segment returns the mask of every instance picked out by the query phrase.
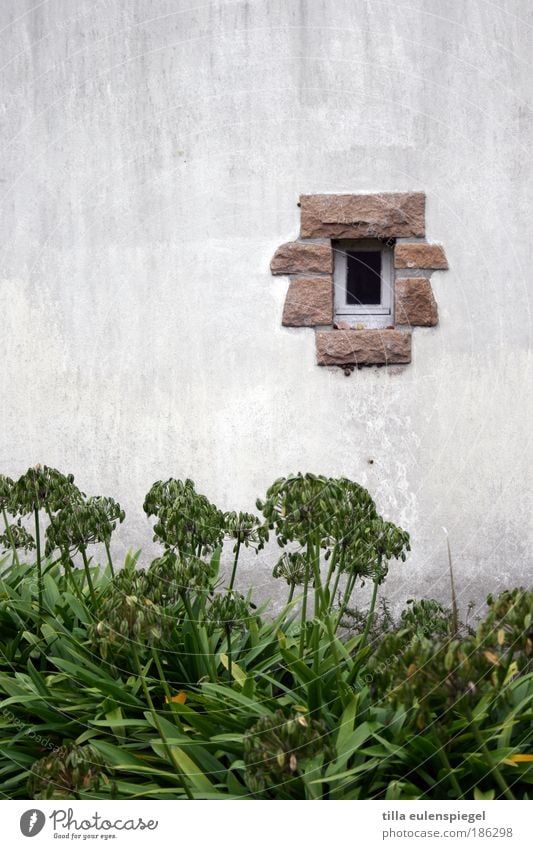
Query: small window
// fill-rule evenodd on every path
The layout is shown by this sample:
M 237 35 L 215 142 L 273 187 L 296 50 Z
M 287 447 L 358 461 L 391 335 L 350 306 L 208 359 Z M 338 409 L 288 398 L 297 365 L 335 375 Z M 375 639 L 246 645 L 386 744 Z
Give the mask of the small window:
M 342 240 L 334 243 L 335 322 L 347 322 L 352 326 L 359 324 L 369 327 L 384 327 L 392 323 L 392 248 L 376 240 Z

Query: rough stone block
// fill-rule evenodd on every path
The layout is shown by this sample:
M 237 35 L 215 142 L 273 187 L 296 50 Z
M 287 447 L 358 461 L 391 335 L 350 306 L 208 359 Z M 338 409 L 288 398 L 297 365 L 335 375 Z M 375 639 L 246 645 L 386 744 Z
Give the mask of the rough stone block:
M 403 364 L 411 362 L 411 333 L 382 329 L 370 330 L 345 330 L 319 331 L 316 335 L 316 343 L 317 361 L 319 365 L 359 365 Z
M 337 238 L 420 237 L 425 236 L 425 193 L 386 193 L 363 195 L 304 195 L 300 196 L 301 216 L 301 238 L 323 237 Z
M 395 323 L 416 326 L 435 326 L 438 322 L 438 310 L 429 279 L 418 277 L 412 278 L 397 278 L 395 284 Z
M 291 279 L 284 306 L 282 321 L 283 326 L 311 326 L 332 324 L 333 318 L 333 288 L 331 275 L 326 277 L 296 277 Z
M 401 269 L 406 268 L 433 269 L 447 269 L 448 265 L 443 246 L 436 244 L 412 243 L 398 243 L 395 245 L 394 256 L 395 268 Z
M 296 241 L 283 244 L 277 250 L 271 262 L 271 274 L 320 273 L 331 274 L 333 269 L 332 249 L 330 244 L 319 244 L 308 242 Z

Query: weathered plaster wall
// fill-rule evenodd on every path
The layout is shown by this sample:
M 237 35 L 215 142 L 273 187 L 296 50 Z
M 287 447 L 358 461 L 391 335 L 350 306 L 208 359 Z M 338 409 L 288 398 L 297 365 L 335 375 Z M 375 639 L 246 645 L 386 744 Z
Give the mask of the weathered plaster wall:
M 444 525 L 450 534 L 462 604 L 503 583 L 531 582 L 531 320 L 529 296 L 533 261 L 530 66 L 533 13 L 529 0 L 468 0 L 214 0 L 3 0 L 0 9 L 2 65 L 0 296 L 0 469 L 15 476 L 37 460 L 75 472 L 81 487 L 119 497 L 129 513 L 122 540 L 137 545 L 151 538 L 140 504 L 151 481 L 163 476 L 189 476 L 224 509 L 248 509 L 276 476 L 298 470 L 347 475 L 367 485 L 387 517 L 412 531 L 413 553 L 389 584 L 388 596 L 447 595 Z M 413 335 L 413 363 L 405 369 L 356 370 L 352 376 L 315 366 L 313 331 L 282 328 L 281 313 L 288 280 L 270 277 L 269 262 L 278 245 L 297 237 L 299 193 L 423 190 L 427 192 L 427 239 L 444 243 L 451 270 L 432 275 L 441 324 Z M 256 586 L 271 582 L 265 560 L 252 563 Z

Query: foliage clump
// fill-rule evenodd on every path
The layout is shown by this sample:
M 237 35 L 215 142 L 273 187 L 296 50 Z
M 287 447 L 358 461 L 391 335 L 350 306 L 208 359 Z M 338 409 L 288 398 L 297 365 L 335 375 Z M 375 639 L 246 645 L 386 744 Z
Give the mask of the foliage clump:
M 154 483 L 145 498 L 143 508 L 148 516 L 155 516 L 157 520 L 154 526 L 154 540 L 162 543 L 166 549 L 175 550 L 181 554 L 189 554 L 206 555 L 222 544 L 224 533 L 224 514 L 203 495 L 197 493 L 193 482 L 189 479 L 182 481 L 174 479 Z
M 106 770 L 102 756 L 90 745 L 76 745 L 72 743 L 64 743 L 61 747 L 32 764 L 28 787 L 29 798 L 64 800 L 107 796 L 112 788 L 112 783 Z
M 475 630 L 460 623 L 453 593 L 451 611 L 436 600 L 411 601 L 396 622 L 380 593 L 392 560 L 405 561 L 410 543 L 408 533 L 380 516 L 368 491 L 349 479 L 299 474 L 278 479 L 257 504 L 263 515 L 220 511 L 187 480 L 154 483 L 144 502 L 162 550 L 150 564 L 141 564 L 141 553 L 128 554 L 123 569 L 114 573 L 111 540 L 125 513 L 112 498 L 85 496 L 71 477 L 48 467 L 35 467 L 16 481 L 0 476 L 0 507 L 5 528 L 0 540 L 6 554 L 0 561 L 0 742 L 3 757 L 0 792 L 12 798 L 95 798 L 236 799 L 355 799 L 530 798 L 533 779 L 533 590 L 520 588 L 489 597 L 487 612 Z M 235 589 L 241 550 L 261 551 L 272 529 L 280 550 L 273 574 L 288 585 L 288 603 L 275 614 L 254 605 L 253 592 Z M 107 566 L 94 565 L 89 547 L 104 546 Z M 361 603 L 357 588 L 370 583 L 370 606 Z
M 329 762 L 333 752 L 329 739 L 326 724 L 321 720 L 311 718 L 303 712 L 295 712 L 287 718 L 282 710 L 278 710 L 271 716 L 261 717 L 246 733 L 244 739 L 244 759 L 246 767 L 245 778 L 247 785 L 254 794 L 269 791 L 279 798 L 296 789 L 304 773 L 310 769 L 316 770 L 323 764 Z

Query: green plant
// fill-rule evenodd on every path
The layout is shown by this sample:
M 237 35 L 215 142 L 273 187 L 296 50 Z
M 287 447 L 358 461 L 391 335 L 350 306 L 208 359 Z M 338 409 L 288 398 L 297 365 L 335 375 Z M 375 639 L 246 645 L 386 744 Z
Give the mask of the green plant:
M 220 567 L 223 544 L 261 546 L 267 529 L 251 514 L 222 514 L 187 482 L 156 486 L 150 505 L 164 550 L 146 569 L 141 567 L 140 552 L 128 554 L 123 568 L 117 573 L 88 564 L 92 587 L 74 561 L 82 547 L 109 539 L 123 512 L 111 499 L 88 499 L 73 486 L 72 478 L 48 470 L 32 492 L 33 472 L 19 487 L 20 502 L 13 502 L 14 483 L 0 478 L 0 495 L 10 530 L 1 536 L 7 556 L 0 563 L 0 792 L 9 798 L 234 799 L 353 799 L 530 798 L 533 781 L 533 591 L 519 588 L 489 598 L 488 610 L 475 631 L 457 623 L 452 612 L 434 600 L 412 601 L 394 624 L 386 603 L 376 599 L 391 559 L 406 557 L 408 534 L 379 517 L 368 493 L 350 481 L 301 475 L 277 481 L 262 506 L 283 550 L 273 573 L 290 587 L 288 603 L 275 615 L 232 588 L 221 592 Z M 47 548 L 36 562 L 24 563 L 9 514 L 23 518 L 30 503 L 45 515 Z M 372 604 L 368 611 L 350 605 L 353 588 L 364 581 L 372 583 Z
M 381 598 L 376 608 L 372 624 L 368 636 L 369 642 L 373 645 L 387 633 L 395 629 L 395 622 L 391 612 L 389 604 L 385 598 Z M 347 633 L 363 633 L 366 626 L 368 614 L 368 610 L 364 609 L 347 607 L 339 624 L 342 629 L 346 629 Z
M 88 498 L 80 497 L 69 501 L 52 516 L 46 532 L 46 555 L 50 555 L 58 548 L 61 552 L 65 563 L 70 563 L 73 556 L 80 551 L 88 581 L 92 593 L 92 585 L 86 547 L 103 542 L 106 549 L 110 569 L 113 574 L 113 566 L 109 546 L 112 534 L 118 523 L 124 522 L 125 514 L 118 503 L 111 498 L 98 496 Z
M 277 480 L 268 490 L 265 499 L 256 503 L 271 528 L 275 529 L 278 544 L 283 547 L 288 543 L 297 542 L 305 549 L 305 566 L 303 570 L 303 595 L 301 615 L 300 657 L 304 653 L 306 646 L 306 626 L 309 590 L 312 584 L 314 591 L 315 620 L 323 616 L 330 636 L 338 627 L 349 604 L 356 581 L 370 578 L 374 586 L 366 625 L 361 638 L 364 643 L 371 628 L 379 587 L 387 576 L 389 559 L 405 559 L 409 546 L 409 534 L 391 523 L 385 522 L 378 514 L 371 496 L 363 487 L 345 478 L 335 478 L 299 473 Z M 340 579 L 345 575 L 345 587 L 335 623 L 330 618 Z M 286 578 L 289 567 L 303 566 L 303 561 L 281 560 L 275 572 Z M 325 578 L 321 561 L 321 550 L 328 566 Z
M 157 520 L 154 526 L 154 541 L 159 541 L 168 549 L 183 554 L 190 554 L 200 556 L 211 552 L 222 544 L 225 529 L 224 514 L 204 496 L 197 493 L 193 482 L 189 478 L 184 482 L 173 479 L 155 482 L 145 498 L 143 508 L 148 516 L 155 516 Z
M 11 547 L 14 557 L 14 562 L 18 562 L 18 558 L 17 551 L 22 550 L 26 553 L 35 549 L 35 543 L 33 538 L 24 526 L 19 518 L 16 523 L 11 524 L 7 521 L 5 527 L 5 533 L 0 535 L 0 547 L 6 550 Z
M 283 578 L 289 586 L 288 604 L 292 601 L 295 589 L 295 587 L 304 583 L 307 571 L 307 561 L 305 555 L 300 552 L 284 552 L 276 564 L 272 573 L 274 578 Z
M 234 555 L 234 559 L 229 586 L 229 590 L 232 590 L 234 585 L 240 551 L 243 544 L 246 548 L 251 547 L 257 552 L 263 548 L 269 536 L 267 527 L 260 521 L 258 517 L 252 514 L 244 512 L 228 512 L 224 514 L 224 529 L 227 536 L 231 539 L 235 541 L 233 551 Z
M 300 795 L 305 792 L 305 780 L 309 781 L 319 776 L 323 765 L 329 762 L 332 752 L 328 737 L 328 730 L 323 721 L 313 719 L 304 712 L 298 711 L 287 717 L 282 710 L 278 710 L 271 716 L 263 716 L 245 733 L 244 742 L 245 781 L 253 794 L 277 798 L 291 798 L 293 794 Z
M 37 465 L 29 468 L 25 474 L 9 486 L 9 497 L 7 501 L 7 509 L 12 515 L 33 516 L 34 521 L 39 610 L 42 611 L 43 595 L 43 569 L 40 513 L 43 509 L 50 519 L 53 512 L 58 510 L 82 497 L 80 492 L 74 484 L 74 477 L 70 475 L 65 476 L 56 469 L 46 466 Z
M 109 776 L 106 772 L 103 758 L 94 748 L 87 744 L 80 746 L 70 743 L 64 743 L 60 748 L 42 758 L 33 765 L 28 785 L 29 794 L 36 799 L 79 799 L 95 797 L 104 798 L 109 795 L 113 788 Z
M 214 595 L 207 612 L 207 618 L 214 626 L 223 630 L 226 638 L 229 677 L 232 678 L 232 633 L 237 630 L 246 631 L 250 621 L 254 616 L 253 607 L 250 600 L 235 591 L 229 590 L 227 593 Z

